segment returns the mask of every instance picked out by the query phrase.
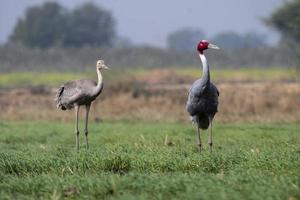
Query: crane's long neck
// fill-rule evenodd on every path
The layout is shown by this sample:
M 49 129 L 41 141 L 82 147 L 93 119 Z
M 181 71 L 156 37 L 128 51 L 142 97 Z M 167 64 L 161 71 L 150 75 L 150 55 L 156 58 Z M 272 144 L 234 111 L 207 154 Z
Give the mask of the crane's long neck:
M 97 96 L 100 94 L 103 88 L 103 78 L 100 70 L 98 68 L 97 70 L 98 82 L 96 87 L 94 91 L 94 95 Z
M 203 68 L 202 79 L 201 77 L 203 84 L 208 85 L 210 84 L 210 75 L 209 66 L 206 58 L 204 54 L 202 53 L 200 53 L 199 56 L 202 62 Z

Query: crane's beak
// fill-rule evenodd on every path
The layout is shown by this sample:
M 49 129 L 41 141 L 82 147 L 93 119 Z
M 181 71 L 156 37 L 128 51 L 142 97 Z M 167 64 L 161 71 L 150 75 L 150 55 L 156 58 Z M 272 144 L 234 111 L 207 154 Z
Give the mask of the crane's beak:
M 220 50 L 220 48 L 216 45 L 209 43 L 207 48 L 209 49 L 213 49 Z
M 104 64 L 103 69 L 109 70 L 110 68 L 105 65 Z

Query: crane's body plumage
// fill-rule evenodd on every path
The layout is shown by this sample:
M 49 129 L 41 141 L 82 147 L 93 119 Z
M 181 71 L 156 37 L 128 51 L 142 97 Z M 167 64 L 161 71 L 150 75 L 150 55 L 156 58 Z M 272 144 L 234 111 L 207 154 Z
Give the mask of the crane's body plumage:
M 74 108 L 74 104 L 81 105 L 85 105 L 90 103 L 95 100 L 98 95 L 102 92 L 103 87 L 103 83 L 100 83 L 101 85 L 98 90 L 96 90 L 97 86 L 97 83 L 93 80 L 87 79 L 83 79 L 81 80 L 77 80 L 68 82 L 62 85 L 58 90 L 56 98 L 57 100 L 57 107 L 63 110 L 70 109 Z
M 214 84 L 210 82 L 208 84 L 203 82 L 202 79 L 199 79 L 194 82 L 189 91 L 188 99 L 187 103 L 186 108 L 188 112 L 192 118 L 193 122 L 197 123 L 200 129 L 207 129 L 209 125 L 209 117 L 213 118 L 215 114 L 218 110 L 218 98 L 219 94 L 218 90 Z

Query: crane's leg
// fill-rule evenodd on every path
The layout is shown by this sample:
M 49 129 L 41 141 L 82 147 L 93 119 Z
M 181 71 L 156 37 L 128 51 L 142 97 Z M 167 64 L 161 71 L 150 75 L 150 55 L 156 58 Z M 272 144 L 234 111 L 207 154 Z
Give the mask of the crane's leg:
M 77 153 L 78 151 L 79 153 L 79 136 L 78 121 L 79 106 L 80 105 L 75 105 L 76 122 L 75 127 L 76 142 Z
M 197 136 L 196 134 L 197 146 L 200 153 L 202 149 L 202 144 L 201 140 L 200 129 L 198 125 L 197 126 Z
M 213 142 L 212 139 L 212 132 L 213 122 L 213 118 L 211 117 L 209 117 L 210 128 L 209 133 L 208 146 L 209 144 L 210 152 L 212 153 Z
M 86 117 L 85 126 L 85 130 L 86 144 L 86 148 L 88 149 L 89 148 L 88 137 L 88 117 L 90 109 L 91 104 L 87 104 L 86 107 Z

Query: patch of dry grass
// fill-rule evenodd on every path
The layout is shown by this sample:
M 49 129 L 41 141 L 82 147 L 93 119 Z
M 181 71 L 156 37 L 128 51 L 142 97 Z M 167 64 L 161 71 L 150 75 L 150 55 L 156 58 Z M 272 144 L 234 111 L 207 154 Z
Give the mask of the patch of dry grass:
M 185 104 L 189 85 L 183 84 L 148 84 L 136 82 L 122 83 L 122 87 L 112 86 L 104 88 L 104 93 L 93 103 L 91 114 L 91 119 L 120 120 L 161 121 L 183 121 L 190 120 L 185 110 Z M 217 85 L 221 93 L 220 100 L 219 112 L 216 116 L 217 121 L 228 122 L 297 122 L 300 118 L 300 86 L 298 82 L 290 83 L 276 82 L 230 83 L 226 83 L 219 82 Z M 2 90 L 0 93 L 0 103 L 2 110 L 0 117 L 1 120 L 61 120 L 65 121 L 74 120 L 74 115 L 73 111 L 69 112 L 60 111 L 56 109 L 53 99 L 55 95 L 55 88 L 50 88 L 46 89 L 42 92 L 28 89 L 20 89 Z

